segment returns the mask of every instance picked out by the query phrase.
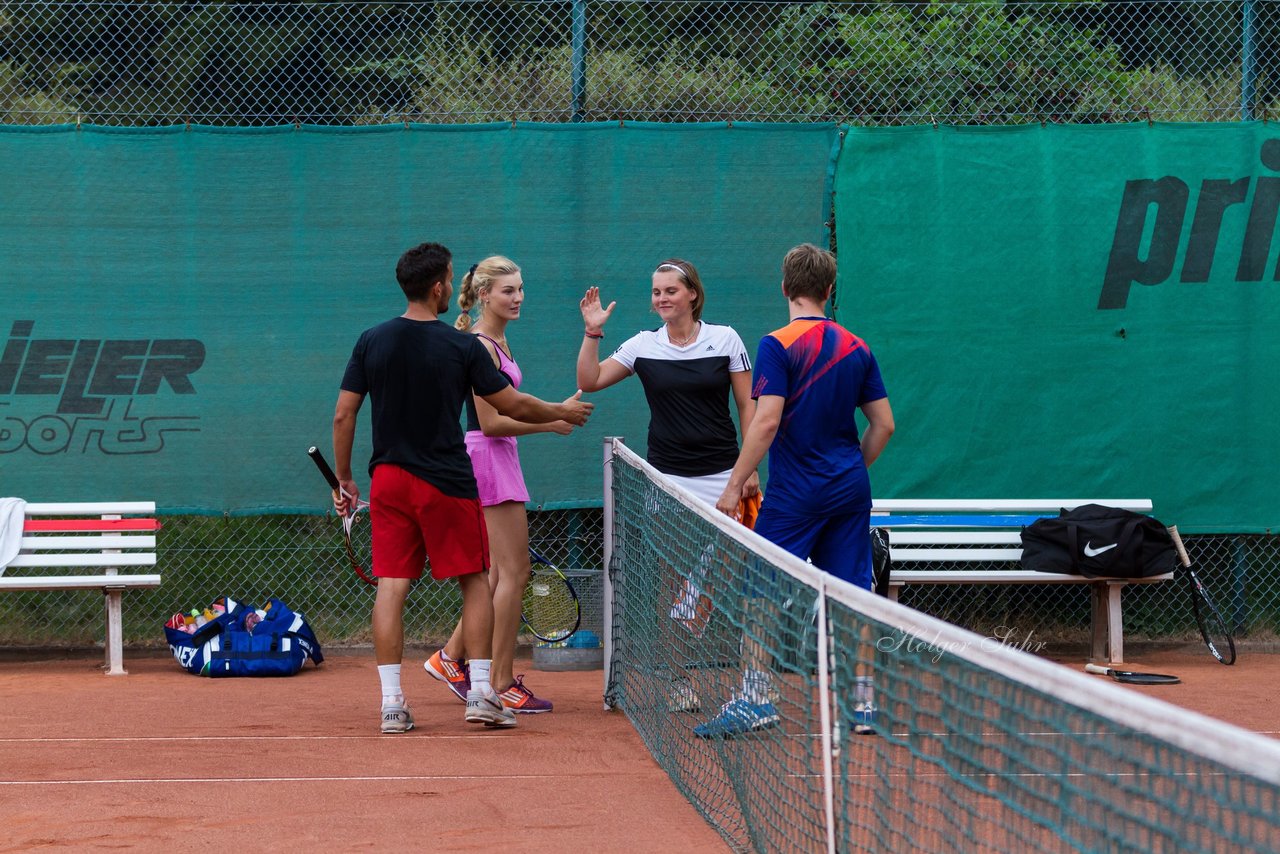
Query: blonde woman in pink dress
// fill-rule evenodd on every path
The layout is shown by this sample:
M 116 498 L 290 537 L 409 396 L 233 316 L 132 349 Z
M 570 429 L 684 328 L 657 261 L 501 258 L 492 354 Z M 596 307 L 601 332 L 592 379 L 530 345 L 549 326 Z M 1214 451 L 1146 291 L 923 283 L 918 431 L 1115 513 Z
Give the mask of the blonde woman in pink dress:
M 494 614 L 493 648 L 490 681 L 507 707 L 517 714 L 552 712 L 553 703 L 535 695 L 514 672 L 514 655 L 521 618 L 521 602 L 531 571 L 525 502 L 529 500 L 518 456 L 517 436 L 541 432 L 569 433 L 573 426 L 563 421 L 546 424 L 527 424 L 502 416 L 483 399 L 473 396 L 467 405 L 466 446 L 472 462 L 488 534 Z M 519 318 L 524 296 L 521 268 L 503 256 L 490 256 L 471 268 L 462 280 L 457 301 L 462 312 L 455 325 L 478 336 L 497 367 L 518 390 L 523 377 L 505 337 L 508 323 Z M 469 687 L 467 656 L 459 625 L 443 648 L 425 663 L 427 673 L 441 681 L 464 701 Z M 478 304 L 481 312 L 473 324 L 470 312 Z

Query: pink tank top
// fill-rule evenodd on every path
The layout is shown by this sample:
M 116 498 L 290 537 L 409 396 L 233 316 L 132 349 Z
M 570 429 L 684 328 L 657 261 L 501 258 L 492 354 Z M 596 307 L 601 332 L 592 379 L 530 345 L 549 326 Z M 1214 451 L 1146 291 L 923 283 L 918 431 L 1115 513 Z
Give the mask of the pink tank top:
M 498 355 L 499 361 L 498 369 L 510 380 L 514 388 L 519 389 L 522 381 L 522 374 L 517 364 L 503 349 L 496 340 L 482 333 L 474 333 L 479 337 L 483 338 L 492 343 Z
M 514 388 L 519 389 L 522 381 L 522 373 L 517 364 L 503 349 L 495 340 L 488 336 L 477 332 L 477 337 L 483 338 L 492 343 L 498 355 L 499 363 L 499 371 L 505 375 L 511 382 Z M 465 428 L 467 432 L 480 432 L 481 428 L 475 408 L 474 400 L 471 395 L 467 395 L 465 404 L 466 416 L 466 423 Z

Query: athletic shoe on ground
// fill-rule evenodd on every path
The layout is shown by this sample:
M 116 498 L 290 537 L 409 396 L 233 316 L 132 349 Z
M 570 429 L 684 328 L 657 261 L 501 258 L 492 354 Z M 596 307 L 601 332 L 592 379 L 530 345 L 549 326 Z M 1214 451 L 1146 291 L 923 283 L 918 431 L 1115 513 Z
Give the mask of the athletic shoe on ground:
M 853 733 L 862 735 L 875 734 L 875 725 L 877 718 L 877 710 L 873 705 L 865 703 L 855 704 Z
M 481 723 L 489 727 L 513 727 L 518 724 L 514 712 L 506 707 L 497 693 L 486 695 L 478 689 L 473 689 L 468 692 L 466 699 L 467 703 L 465 715 L 465 720 L 469 723 Z
M 672 712 L 695 712 L 700 710 L 700 701 L 690 682 L 686 679 L 681 679 L 671 683 L 668 692 L 668 710 Z
M 395 704 L 383 705 L 381 711 L 381 732 L 385 734 L 394 733 L 403 733 L 413 729 L 415 724 L 406 702 L 402 704 Z
M 518 714 L 533 714 L 549 712 L 553 711 L 553 702 L 536 697 L 523 683 L 523 674 L 515 677 L 515 684 L 499 694 L 505 707 Z
M 780 723 L 780 719 L 773 704 L 768 702 L 761 704 L 752 703 L 743 698 L 736 698 L 723 706 L 719 714 L 710 720 L 693 728 L 696 736 L 703 738 L 730 737 L 776 726 Z
M 466 664 L 452 661 L 445 661 L 442 657 L 442 650 L 437 650 L 424 664 L 425 671 L 434 678 L 445 683 L 454 694 L 465 703 L 470 689 L 469 670 Z

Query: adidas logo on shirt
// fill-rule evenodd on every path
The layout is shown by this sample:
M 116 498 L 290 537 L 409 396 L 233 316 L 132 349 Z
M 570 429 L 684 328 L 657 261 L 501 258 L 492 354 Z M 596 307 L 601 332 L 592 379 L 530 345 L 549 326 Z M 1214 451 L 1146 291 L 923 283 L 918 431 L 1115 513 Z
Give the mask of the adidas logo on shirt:
M 714 351 L 715 349 L 714 345 L 709 344 L 706 348 L 706 351 Z

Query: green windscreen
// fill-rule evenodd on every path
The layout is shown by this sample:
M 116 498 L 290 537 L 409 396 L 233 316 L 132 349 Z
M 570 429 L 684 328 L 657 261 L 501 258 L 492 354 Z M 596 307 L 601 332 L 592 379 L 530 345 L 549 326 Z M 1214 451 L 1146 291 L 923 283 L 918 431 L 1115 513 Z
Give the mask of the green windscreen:
M 1280 526 L 1280 482 L 1269 474 L 1280 466 L 1280 387 L 1274 381 L 1280 353 L 1280 278 L 1274 234 L 1280 197 L 1280 133 L 1266 124 L 850 129 L 840 154 L 836 183 L 839 319 L 868 341 L 879 360 L 899 430 L 871 473 L 877 497 L 974 497 L 1151 498 L 1156 516 L 1192 531 L 1263 532 Z
M 359 331 L 404 311 L 393 268 L 404 249 L 429 239 L 451 247 L 458 273 L 488 254 L 506 254 L 522 266 L 526 290 L 524 313 L 508 332 L 529 392 L 559 401 L 575 392 L 574 366 L 582 331 L 578 300 L 591 284 L 619 303 L 601 351 L 606 355 L 631 333 L 658 325 L 649 311 L 650 272 L 665 257 L 680 256 L 698 266 L 708 289 L 706 320 L 734 325 L 753 353 L 759 336 L 786 321 L 778 293 L 781 257 L 794 243 L 827 241 L 830 168 L 838 132 L 834 125 L 503 125 L 236 129 L 0 128 L 0 372 L 0 492 L 32 500 L 155 499 L 165 511 L 230 512 L 324 509 L 328 491 L 303 452 L 311 443 L 329 449 L 333 408 L 343 370 Z M 552 507 L 599 505 L 601 437 L 617 433 L 642 446 L 649 414 L 637 381 L 595 395 L 599 413 L 584 431 L 522 439 L 522 458 L 533 502 Z M 368 460 L 368 406 L 358 433 L 357 461 Z

